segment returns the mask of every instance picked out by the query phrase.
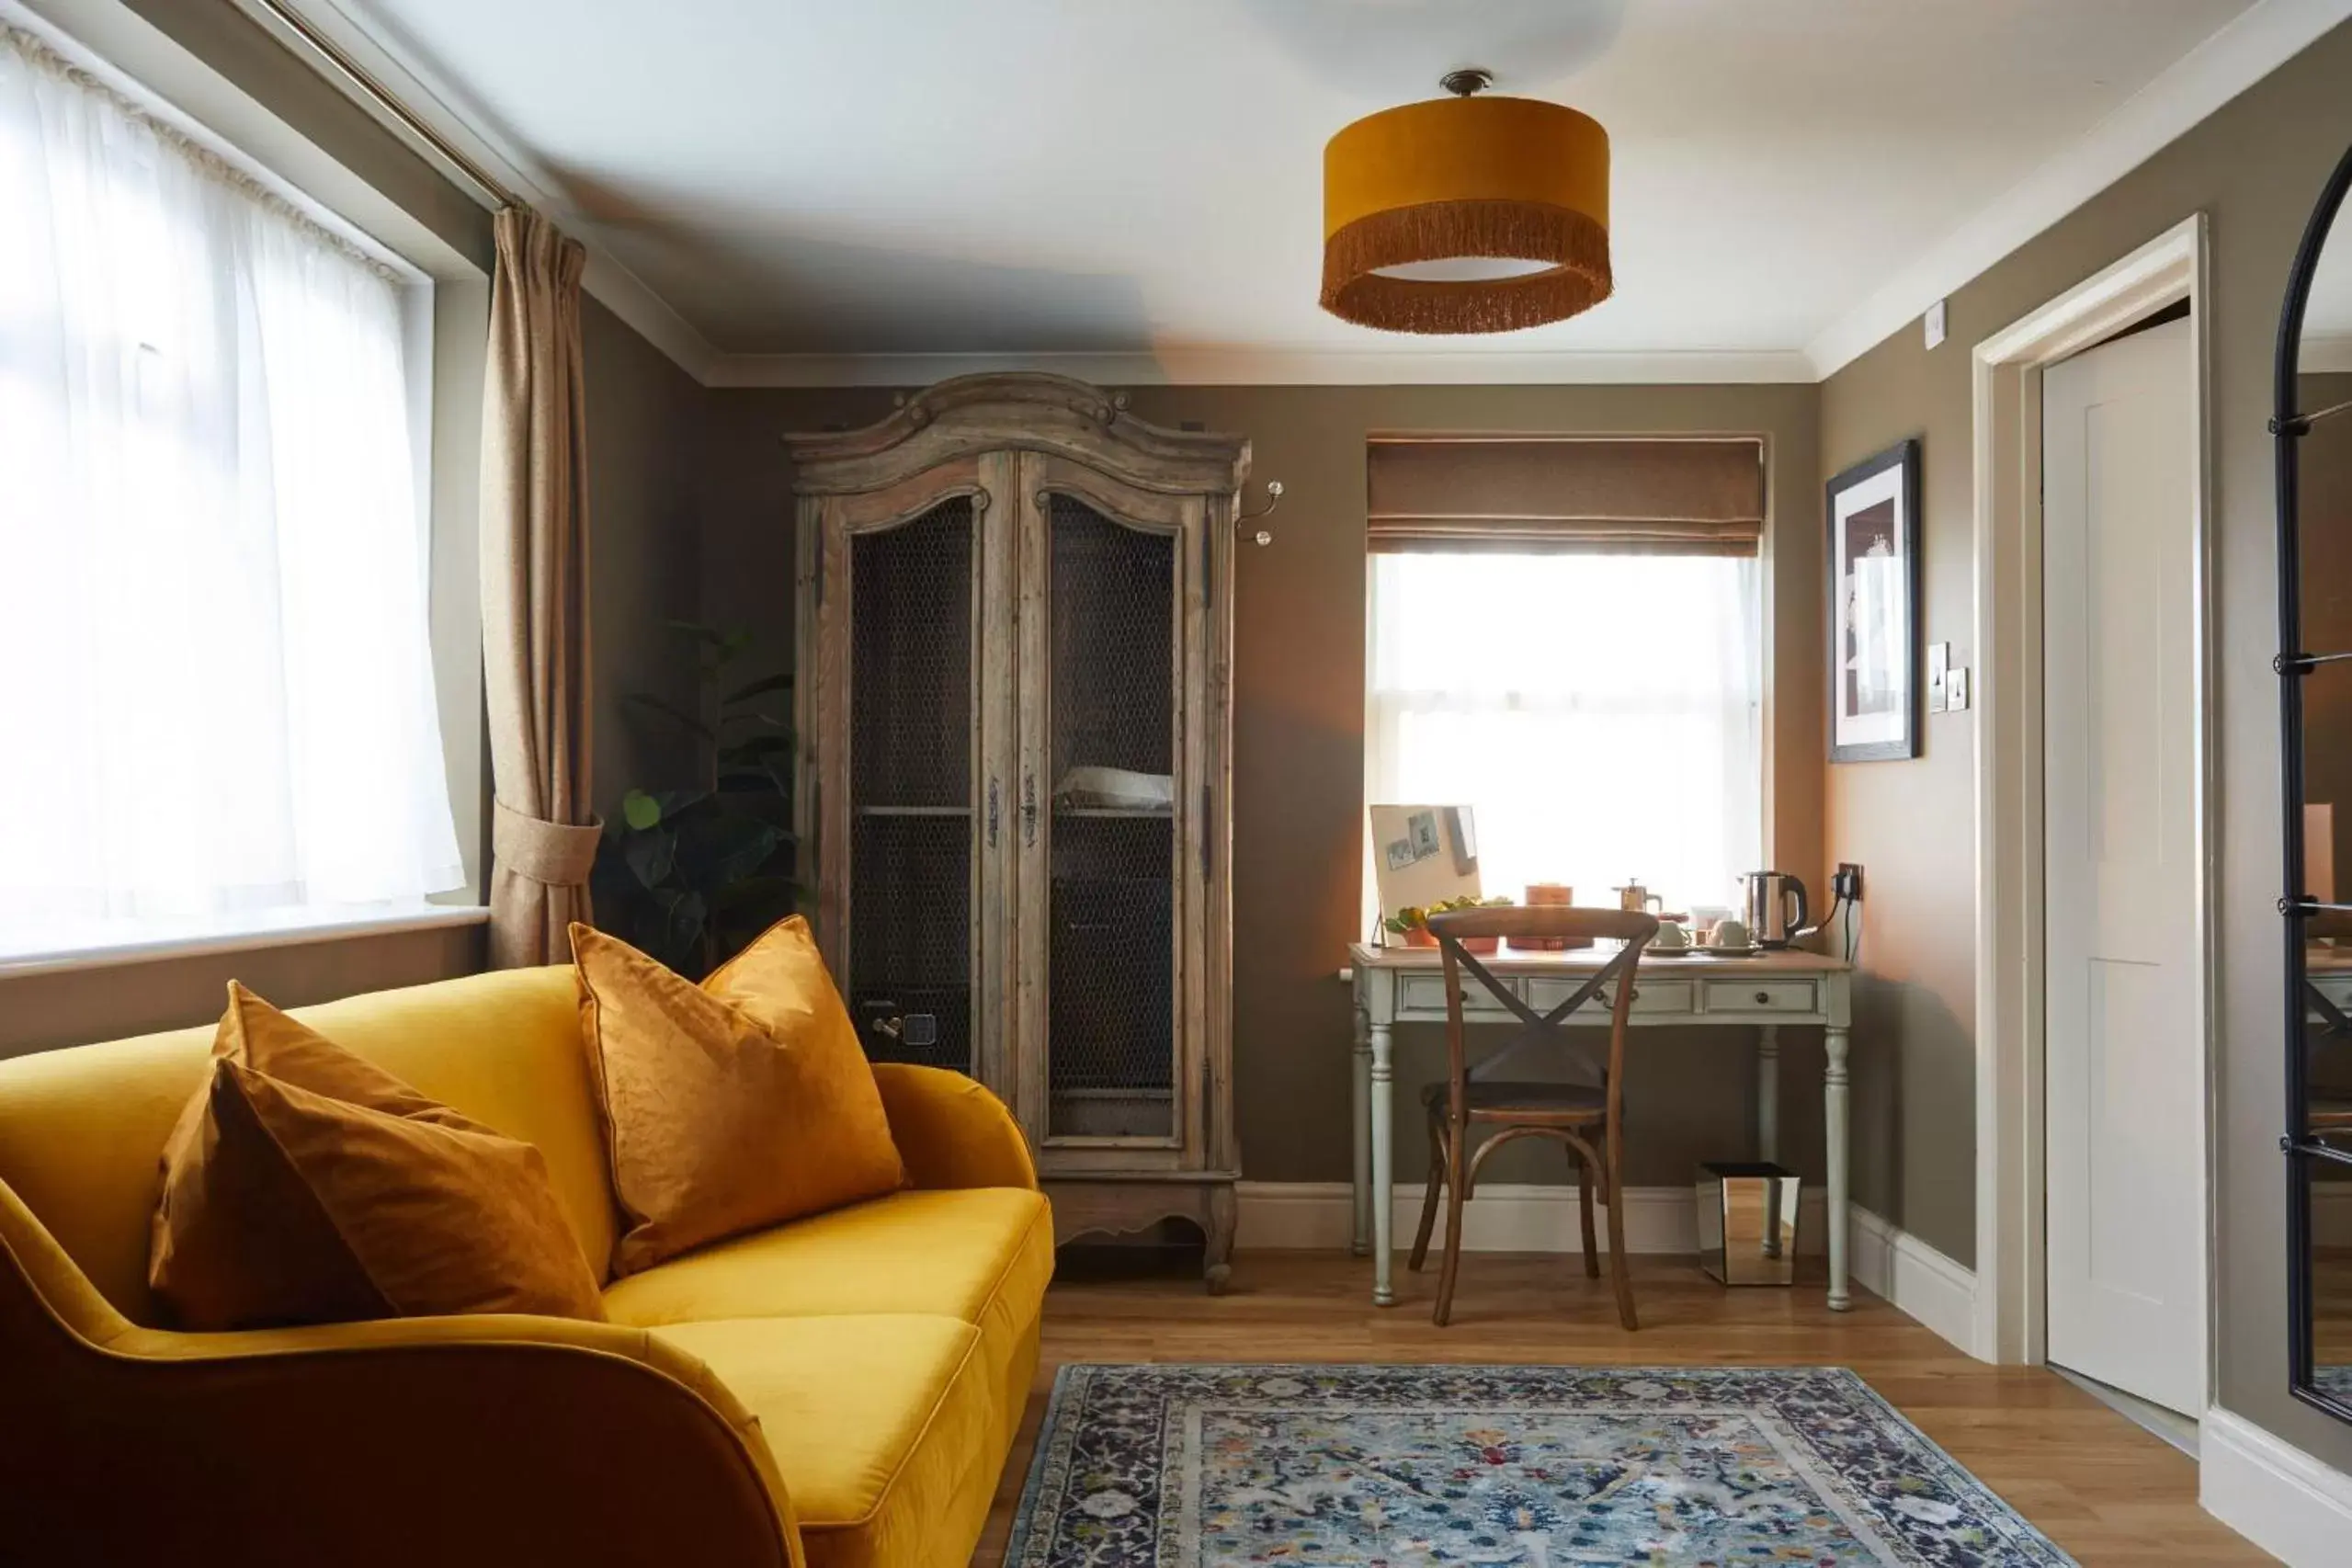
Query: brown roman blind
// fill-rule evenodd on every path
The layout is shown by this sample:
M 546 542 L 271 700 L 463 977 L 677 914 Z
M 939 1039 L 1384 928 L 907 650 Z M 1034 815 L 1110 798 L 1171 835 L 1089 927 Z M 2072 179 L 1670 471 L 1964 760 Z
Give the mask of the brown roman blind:
M 1369 550 L 1374 553 L 1495 551 L 1517 553 L 1637 553 L 1753 556 L 1759 552 L 1765 512 L 1763 444 L 1756 438 L 1373 437 L 1369 449 Z

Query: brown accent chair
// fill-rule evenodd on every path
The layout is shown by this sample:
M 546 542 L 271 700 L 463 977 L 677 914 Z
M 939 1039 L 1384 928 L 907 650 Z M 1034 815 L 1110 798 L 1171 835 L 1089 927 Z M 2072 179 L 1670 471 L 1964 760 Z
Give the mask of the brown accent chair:
M 1596 1196 L 1608 1203 L 1611 1271 L 1620 1322 L 1628 1331 L 1639 1328 L 1623 1240 L 1624 1207 L 1619 1199 L 1622 1146 L 1622 1092 L 1625 1036 L 1640 957 L 1658 925 L 1648 914 L 1606 909 L 1493 906 L 1431 915 L 1426 926 L 1438 941 L 1447 983 L 1449 1077 L 1422 1090 L 1431 1147 L 1428 1184 L 1409 1267 L 1419 1272 L 1426 1261 L 1441 1190 L 1447 1202 L 1447 1230 L 1433 1323 L 1449 1324 L 1459 1266 L 1463 1210 L 1482 1166 L 1494 1150 L 1520 1138 L 1544 1137 L 1561 1143 L 1577 1165 L 1585 1267 L 1588 1278 L 1599 1278 L 1594 1208 Z M 1548 1013 L 1540 1014 L 1461 946 L 1465 940 L 1497 937 L 1515 944 L 1563 939 L 1580 947 L 1604 937 L 1624 944 L 1578 990 Z M 1607 1063 L 1601 1086 L 1481 1077 L 1480 1069 L 1503 1062 L 1523 1045 L 1557 1040 L 1568 1018 L 1596 995 L 1611 1010 Z M 1527 1027 L 1482 1062 L 1471 1064 L 1466 1052 L 1461 971 L 1465 968 Z M 1493 1130 L 1471 1149 L 1473 1129 Z

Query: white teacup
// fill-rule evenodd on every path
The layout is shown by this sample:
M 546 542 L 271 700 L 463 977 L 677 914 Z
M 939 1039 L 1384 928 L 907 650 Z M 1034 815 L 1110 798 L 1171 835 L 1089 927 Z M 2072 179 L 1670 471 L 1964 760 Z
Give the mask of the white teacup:
M 1734 918 L 1720 921 L 1714 928 L 1711 945 L 1721 948 L 1744 948 L 1750 945 L 1750 932 L 1743 922 Z
M 1653 949 L 1679 950 L 1690 946 L 1690 937 L 1682 925 L 1673 920 L 1664 920 L 1659 923 L 1657 929 L 1649 945 Z

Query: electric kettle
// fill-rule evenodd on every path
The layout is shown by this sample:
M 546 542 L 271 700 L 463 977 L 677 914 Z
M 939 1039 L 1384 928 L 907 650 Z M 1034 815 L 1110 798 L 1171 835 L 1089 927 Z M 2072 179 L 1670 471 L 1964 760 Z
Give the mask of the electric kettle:
M 1762 869 L 1740 878 L 1741 903 L 1753 941 L 1765 949 L 1787 949 L 1794 939 L 1812 934 L 1807 892 L 1801 881 L 1791 874 Z

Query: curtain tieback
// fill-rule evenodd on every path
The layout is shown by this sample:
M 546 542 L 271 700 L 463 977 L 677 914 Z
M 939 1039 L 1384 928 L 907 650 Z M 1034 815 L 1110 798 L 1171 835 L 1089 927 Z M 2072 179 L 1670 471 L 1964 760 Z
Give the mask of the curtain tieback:
M 517 812 L 501 801 L 494 801 L 493 853 L 497 863 L 525 879 L 556 888 L 585 885 L 593 869 L 603 829 L 602 819 L 592 816 L 585 826 L 546 821 Z

